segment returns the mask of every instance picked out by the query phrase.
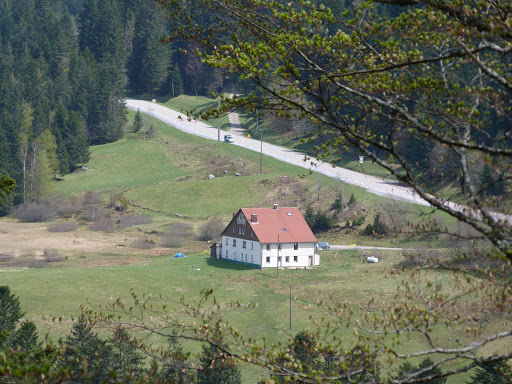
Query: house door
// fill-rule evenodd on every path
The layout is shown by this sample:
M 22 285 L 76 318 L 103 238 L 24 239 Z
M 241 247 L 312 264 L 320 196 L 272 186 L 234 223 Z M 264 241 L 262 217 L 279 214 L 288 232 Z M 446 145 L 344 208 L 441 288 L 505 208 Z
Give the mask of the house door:
M 313 256 L 309 256 L 309 266 L 313 266 Z

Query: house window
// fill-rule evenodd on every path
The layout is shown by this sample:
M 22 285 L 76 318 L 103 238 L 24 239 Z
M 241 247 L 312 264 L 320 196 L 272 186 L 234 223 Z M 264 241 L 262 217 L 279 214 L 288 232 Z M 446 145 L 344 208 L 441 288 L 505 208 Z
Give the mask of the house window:
M 266 263 L 270 263 L 270 257 L 266 257 Z
M 228 252 L 226 249 L 225 256 L 227 259 L 228 257 Z
M 281 245 L 279 242 L 278 246 L 278 250 L 281 250 Z
M 251 250 L 255 249 L 253 248 L 254 244 L 255 243 L 251 242 Z
M 228 240 L 229 240 L 226 236 L 226 245 L 228 245 Z
M 236 246 L 236 239 L 233 239 L 233 246 Z
M 251 262 L 253 262 L 253 255 L 251 255 Z
M 286 256 L 285 258 L 285 262 L 288 263 L 289 263 L 289 256 Z
M 232 232 L 235 233 L 235 228 L 233 225 L 232 230 Z
M 270 244 L 266 244 L 266 250 L 269 251 L 270 249 Z
M 236 260 L 236 252 L 234 252 L 234 260 Z
M 251 231 L 251 237 L 254 237 L 254 233 L 255 232 Z
M 241 230 L 242 233 L 240 234 L 245 235 L 245 228 L 241 228 L 242 232 Z
M 242 248 L 246 248 L 246 241 L 243 241 Z
M 294 262 L 298 262 L 298 256 L 294 256 Z
M 281 263 L 282 262 L 282 258 L 280 255 L 278 258 L 278 262 Z
M 238 222 L 236 223 L 241 224 L 245 225 L 246 223 L 246 218 L 244 214 L 242 213 L 241 212 L 239 216 L 238 214 L 237 221 Z
M 298 250 L 298 243 L 294 243 L 294 250 Z

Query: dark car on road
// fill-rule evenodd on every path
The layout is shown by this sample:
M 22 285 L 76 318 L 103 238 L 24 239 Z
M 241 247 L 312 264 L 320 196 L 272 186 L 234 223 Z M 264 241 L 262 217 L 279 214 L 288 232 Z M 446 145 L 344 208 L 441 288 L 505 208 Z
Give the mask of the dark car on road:
M 318 249 L 330 249 L 330 246 L 328 242 L 319 242 L 316 247 Z

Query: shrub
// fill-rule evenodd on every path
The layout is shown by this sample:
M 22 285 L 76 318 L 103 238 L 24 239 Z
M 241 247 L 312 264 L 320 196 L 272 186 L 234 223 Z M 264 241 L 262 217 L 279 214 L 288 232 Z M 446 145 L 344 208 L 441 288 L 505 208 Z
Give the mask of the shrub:
M 181 247 L 184 243 L 186 238 L 191 237 L 194 235 L 193 227 L 190 224 L 181 222 L 174 222 L 168 225 L 168 230 L 160 235 L 163 237 L 160 243 L 161 247 L 172 248 Z
M 213 218 L 205 223 L 200 227 L 199 234 L 199 240 L 205 241 L 218 239 L 225 227 L 224 223 L 218 218 Z
M 19 220 L 23 222 L 43 222 L 52 220 L 55 216 L 51 209 L 48 205 L 32 202 L 27 203 L 23 203 L 14 207 L 11 212 L 12 216 Z
M 142 249 L 150 249 L 156 247 L 156 243 L 152 240 L 151 240 L 144 238 L 139 238 L 135 240 L 132 245 L 133 248 Z
M 88 207 L 87 209 L 83 211 L 81 215 L 81 219 L 87 221 L 94 221 L 107 217 L 107 212 L 105 209 L 96 207 Z
M 60 201 L 56 206 L 56 210 L 57 216 L 61 217 L 68 218 L 76 214 L 78 214 L 82 211 L 83 207 L 82 201 L 77 198 L 73 198 L 75 199 Z
M 361 216 L 356 219 L 354 221 L 353 219 L 352 226 L 359 226 L 363 224 L 365 220 L 365 216 Z
M 318 211 L 315 216 L 315 220 L 314 223 L 313 228 L 312 228 L 314 232 L 327 231 L 333 227 L 334 223 L 331 215 L 330 217 L 326 212 Z
M 155 126 L 152 124 L 151 123 L 145 132 L 145 138 L 151 139 L 157 137 L 159 133 Z
M 147 224 L 151 223 L 151 218 L 147 215 L 124 215 L 120 217 L 119 222 L 119 228 L 124 229 L 134 225 L 140 225 Z
M 46 261 L 49 262 L 61 262 L 66 260 L 66 258 L 60 255 L 58 250 L 54 249 L 44 249 L 44 250 L 43 254 Z
M 100 204 L 103 200 L 102 195 L 97 192 L 89 191 L 84 194 L 83 200 L 84 204 L 90 206 L 94 206 Z
M 331 208 L 337 213 L 341 212 L 341 211 L 343 207 L 342 205 L 343 205 L 341 193 L 336 194 L 336 198 Z
M 170 248 L 175 248 L 183 246 L 185 242 L 185 237 L 179 234 L 173 233 L 164 233 L 162 236 L 162 241 L 161 239 L 160 245 L 161 247 Z
M 377 214 L 374 219 L 374 221 L 372 225 L 367 225 L 364 232 L 366 235 L 370 235 L 374 234 L 383 236 L 388 230 L 385 224 L 381 221 L 380 216 L 380 214 Z
M 168 225 L 168 233 L 171 233 L 178 234 L 184 237 L 190 237 L 194 235 L 194 231 L 192 225 L 182 222 L 174 222 Z
M 110 233 L 114 231 L 114 224 L 111 218 L 107 217 L 100 217 L 100 218 L 96 220 L 96 221 L 89 225 L 88 229 L 90 230 L 97 231 L 102 231 Z
M 33 255 L 26 254 L 21 257 L 15 258 L 14 258 L 10 264 L 11 267 L 26 268 L 43 268 L 47 267 L 47 262 L 44 260 L 35 258 Z
M 28 260 L 26 267 L 29 268 L 45 268 L 47 267 L 47 263 L 45 260 L 35 259 L 31 259 L 33 260 Z
M 6 262 L 10 261 L 14 259 L 14 255 L 9 253 L 5 254 L 4 253 L 0 253 L 0 262 Z
M 54 224 L 48 226 L 48 231 L 51 232 L 68 232 L 75 231 L 78 227 L 78 223 L 76 222 L 63 222 Z

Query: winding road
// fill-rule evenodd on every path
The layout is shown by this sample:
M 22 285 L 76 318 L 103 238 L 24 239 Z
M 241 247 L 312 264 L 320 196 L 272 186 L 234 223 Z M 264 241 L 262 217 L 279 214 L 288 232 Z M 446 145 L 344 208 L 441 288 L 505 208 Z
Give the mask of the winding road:
M 258 140 L 243 136 L 243 130 L 239 129 L 238 117 L 237 113 L 231 113 L 229 117 L 233 128 L 230 133 L 235 137 L 235 143 L 230 145 L 236 145 L 257 152 L 261 151 L 266 155 L 297 166 L 323 174 L 330 177 L 342 180 L 346 183 L 363 188 L 370 193 L 396 200 L 428 206 L 427 202 L 419 197 L 411 188 L 402 186 L 395 181 L 368 175 L 328 164 L 315 159 L 311 159 L 305 154 L 265 142 L 262 143 Z M 208 125 L 202 122 L 187 118 L 184 114 L 158 104 L 146 101 L 134 99 L 126 99 L 126 106 L 130 109 L 144 113 L 154 117 L 185 132 L 203 137 L 212 140 L 219 140 L 219 133 L 218 128 Z M 220 131 L 220 140 L 223 140 L 224 131 Z

